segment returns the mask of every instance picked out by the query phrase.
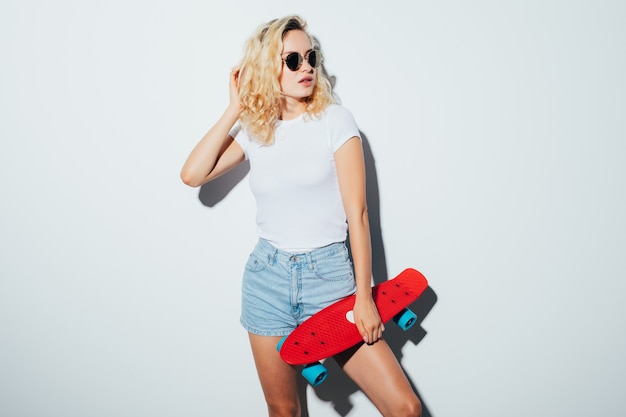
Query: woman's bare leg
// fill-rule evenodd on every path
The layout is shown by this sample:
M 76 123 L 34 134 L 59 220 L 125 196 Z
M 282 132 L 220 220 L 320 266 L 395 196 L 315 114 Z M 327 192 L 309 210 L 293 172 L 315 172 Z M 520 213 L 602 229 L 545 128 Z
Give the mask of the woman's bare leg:
M 347 352 L 336 357 L 337 362 L 341 365 L 346 373 L 371 400 L 384 417 L 417 417 L 421 416 L 421 403 L 414 391 L 390 347 L 384 340 L 380 340 L 372 345 L 363 344 L 358 349 Z
M 270 417 L 299 417 L 301 414 L 300 402 L 297 384 L 298 373 L 298 369 L 284 362 L 277 351 L 276 346 L 282 337 L 268 337 L 249 334 L 250 342 L 258 374 L 267 404 Z

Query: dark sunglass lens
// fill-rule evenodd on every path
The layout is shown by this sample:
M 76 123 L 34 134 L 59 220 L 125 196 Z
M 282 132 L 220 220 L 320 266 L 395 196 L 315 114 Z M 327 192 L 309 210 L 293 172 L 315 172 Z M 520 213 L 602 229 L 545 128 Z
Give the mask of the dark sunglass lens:
M 285 62 L 287 66 L 290 70 L 295 71 L 300 67 L 302 60 L 301 56 L 297 53 L 294 52 L 287 55 L 286 59 L 285 57 Z
M 314 50 L 310 52 L 308 56 L 308 61 L 312 68 L 313 67 L 317 67 L 317 52 Z

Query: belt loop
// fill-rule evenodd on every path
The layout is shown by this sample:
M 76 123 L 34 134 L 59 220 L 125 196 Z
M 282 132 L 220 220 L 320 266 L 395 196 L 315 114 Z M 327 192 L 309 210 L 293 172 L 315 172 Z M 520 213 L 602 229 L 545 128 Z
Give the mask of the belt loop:
M 306 253 L 307 261 L 307 265 L 309 270 L 312 270 L 313 268 L 313 261 L 311 251 L 310 251 Z
M 275 249 L 271 257 L 270 266 L 273 266 L 276 262 L 278 254 L 278 250 Z

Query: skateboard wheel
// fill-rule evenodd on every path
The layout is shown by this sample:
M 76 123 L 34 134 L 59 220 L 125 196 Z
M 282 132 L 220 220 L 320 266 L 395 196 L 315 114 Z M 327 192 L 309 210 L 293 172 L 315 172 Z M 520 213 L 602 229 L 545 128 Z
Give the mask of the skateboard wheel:
M 328 374 L 328 370 L 325 366 L 318 362 L 317 363 L 311 364 L 304 367 L 302 371 L 302 375 L 307 381 L 311 385 L 315 387 L 322 383 L 326 378 Z
M 284 342 L 287 337 L 288 336 L 284 336 L 278 343 L 275 350 L 280 351 L 281 348 Z
M 396 315 L 393 319 L 396 324 L 403 330 L 406 331 L 414 325 L 417 320 L 417 315 L 409 309 L 404 309 L 403 311 Z

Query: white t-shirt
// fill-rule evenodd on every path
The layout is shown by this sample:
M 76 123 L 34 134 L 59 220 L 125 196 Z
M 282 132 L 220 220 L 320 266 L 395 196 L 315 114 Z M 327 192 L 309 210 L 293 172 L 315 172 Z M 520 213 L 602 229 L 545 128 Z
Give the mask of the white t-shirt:
M 340 193 L 337 177 L 334 154 L 347 140 L 361 135 L 350 111 L 339 105 L 331 105 L 317 118 L 304 114 L 292 120 L 279 121 L 275 131 L 275 142 L 270 145 L 263 145 L 253 139 L 238 125 L 229 132 L 241 147 L 250 163 L 249 184 L 257 204 L 257 234 L 279 249 L 294 253 L 307 251 L 345 240 L 347 232 L 346 216 Z

